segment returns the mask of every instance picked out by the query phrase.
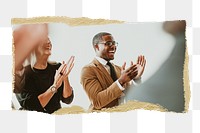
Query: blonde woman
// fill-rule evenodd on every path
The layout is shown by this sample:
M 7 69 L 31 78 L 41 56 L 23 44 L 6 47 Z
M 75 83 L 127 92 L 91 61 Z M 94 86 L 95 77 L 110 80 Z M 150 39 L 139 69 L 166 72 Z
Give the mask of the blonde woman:
M 72 101 L 74 96 L 73 91 L 68 78 L 69 74 L 71 71 L 74 65 L 74 56 L 71 56 L 67 63 L 64 62 L 60 63 L 51 63 L 47 60 L 51 54 L 52 45 L 50 40 L 46 37 L 46 41 L 42 42 L 42 43 L 37 45 L 37 46 L 33 52 L 31 58 L 30 57 L 31 64 L 23 68 L 23 74 L 16 74 L 17 79 L 16 77 L 15 89 L 20 91 L 15 93 L 19 102 L 23 109 L 28 110 L 33 110 L 48 113 L 52 113 L 57 110 L 61 108 L 60 100 L 61 101 L 69 105 Z

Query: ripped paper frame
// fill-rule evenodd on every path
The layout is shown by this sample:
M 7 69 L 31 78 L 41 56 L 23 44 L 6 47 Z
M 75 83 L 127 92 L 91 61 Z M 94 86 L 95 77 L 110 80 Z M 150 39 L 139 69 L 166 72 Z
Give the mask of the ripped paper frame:
M 123 24 L 127 22 L 122 21 L 112 20 L 96 19 L 82 18 L 78 18 L 58 17 L 38 17 L 36 18 L 16 18 L 12 19 L 12 25 L 19 24 L 28 24 L 47 23 L 61 23 L 66 24 L 69 26 L 75 27 L 80 26 L 92 26 L 96 25 L 96 26 L 100 25 L 113 24 Z M 163 112 L 167 112 L 169 110 L 161 105 L 149 103 L 147 102 L 133 101 L 129 101 L 125 104 L 123 104 L 116 107 L 105 109 L 104 109 L 100 111 L 95 111 L 98 112 L 123 112 L 131 110 L 140 109 L 151 110 L 155 110 Z M 183 74 L 183 80 L 184 102 L 184 110 L 180 112 L 188 112 L 190 97 L 189 79 L 188 68 L 188 63 L 189 59 L 186 45 L 185 48 L 186 48 L 185 52 Z M 54 114 L 68 114 L 85 113 L 88 111 L 87 110 L 78 105 L 74 105 L 74 106 L 63 108 L 55 112 Z M 14 46 L 13 48 L 13 54 L 14 52 Z M 14 75 L 14 71 L 13 69 L 13 73 Z M 88 41 L 91 42 L 91 40 Z

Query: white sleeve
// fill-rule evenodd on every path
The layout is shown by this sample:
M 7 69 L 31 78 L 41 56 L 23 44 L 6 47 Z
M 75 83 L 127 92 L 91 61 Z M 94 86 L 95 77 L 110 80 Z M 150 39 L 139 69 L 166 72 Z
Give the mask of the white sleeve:
M 136 86 L 142 83 L 142 82 L 141 78 L 140 78 L 136 80 L 132 80 L 132 83 Z
M 124 90 L 126 89 L 122 86 L 121 85 L 118 80 L 115 81 L 122 92 Z

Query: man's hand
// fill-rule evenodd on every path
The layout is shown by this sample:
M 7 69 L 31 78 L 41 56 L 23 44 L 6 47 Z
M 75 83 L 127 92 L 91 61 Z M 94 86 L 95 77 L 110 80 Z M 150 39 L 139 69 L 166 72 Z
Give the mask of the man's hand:
M 138 56 L 137 63 L 137 67 L 138 73 L 136 77 L 134 77 L 135 80 L 140 79 L 144 71 L 146 63 L 146 60 L 144 56 L 143 55 L 139 55 L 141 56 Z
M 135 64 L 131 64 L 131 66 L 127 69 L 125 69 L 126 62 L 125 64 L 124 62 L 124 65 L 122 67 L 121 75 L 118 80 L 119 82 L 122 86 L 126 83 L 127 83 L 133 79 L 138 75 L 137 65 Z
M 135 65 L 131 60 L 131 66 L 127 69 L 125 68 L 126 64 L 126 61 L 122 66 L 121 75 L 119 79 L 118 78 L 119 83 L 123 86 L 126 82 L 127 83 L 133 79 L 135 80 L 140 79 L 144 71 L 146 63 L 146 60 L 144 56 L 143 55 L 139 55 L 141 56 L 138 56 L 137 62 Z

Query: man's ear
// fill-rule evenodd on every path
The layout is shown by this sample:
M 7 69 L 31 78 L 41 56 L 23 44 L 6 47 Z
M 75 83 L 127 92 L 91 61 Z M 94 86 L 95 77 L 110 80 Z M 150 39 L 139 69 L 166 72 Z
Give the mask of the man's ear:
M 95 44 L 94 48 L 95 46 L 95 51 L 98 50 L 99 52 L 99 46 L 100 45 L 96 44 Z

